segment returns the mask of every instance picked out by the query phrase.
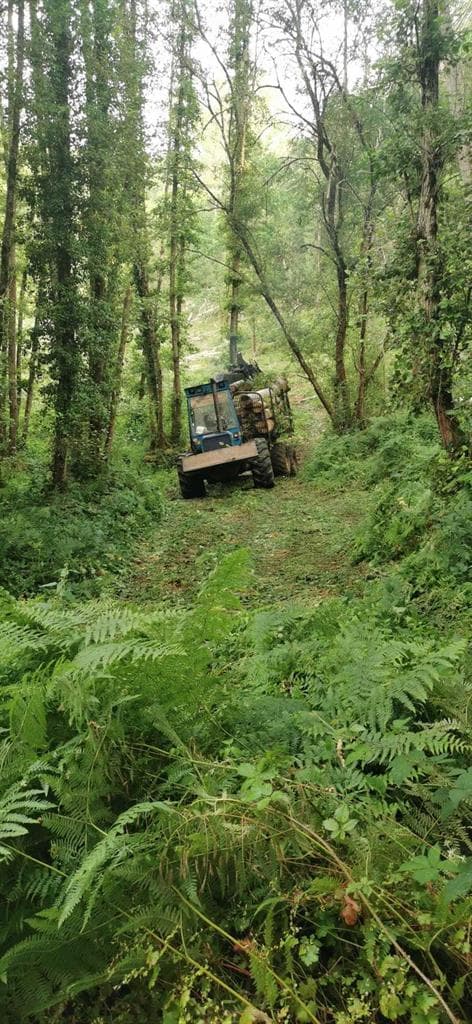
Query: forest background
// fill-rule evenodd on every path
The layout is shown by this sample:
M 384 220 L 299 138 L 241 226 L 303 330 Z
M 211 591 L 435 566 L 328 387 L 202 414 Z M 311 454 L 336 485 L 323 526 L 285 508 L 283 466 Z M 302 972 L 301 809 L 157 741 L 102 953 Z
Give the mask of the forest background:
M 470 766 L 470 443 L 472 416 L 471 325 L 471 15 L 464 3 L 282 0 L 229 0 L 216 6 L 184 0 L 3 0 L 1 19 L 0 316 L 0 540 L 2 716 L 0 834 L 4 904 L 0 934 L 3 1007 L 7 1020 L 135 1021 L 137 1012 L 171 1024 L 187 1021 L 409 1021 L 414 1024 L 465 1020 L 470 1012 L 471 771 Z M 208 511 L 175 501 L 174 463 L 187 431 L 182 387 L 223 368 L 239 352 L 291 380 L 303 469 L 295 500 L 281 483 L 274 507 L 261 495 L 230 491 L 228 524 L 219 499 Z M 289 538 L 274 567 L 260 559 L 275 513 Z M 168 565 L 138 581 L 134 565 L 166 543 Z M 305 542 L 306 575 L 289 563 Z

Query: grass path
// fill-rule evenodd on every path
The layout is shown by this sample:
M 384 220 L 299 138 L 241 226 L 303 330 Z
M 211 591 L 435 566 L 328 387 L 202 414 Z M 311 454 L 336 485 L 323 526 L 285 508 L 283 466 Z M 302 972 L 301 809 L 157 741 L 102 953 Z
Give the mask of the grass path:
M 355 588 L 361 577 L 359 567 L 351 565 L 354 532 L 364 513 L 367 496 L 361 489 L 335 494 L 304 478 L 303 467 L 300 476 L 294 479 L 278 479 L 273 491 L 254 490 L 251 480 L 243 478 L 229 485 L 217 485 L 210 488 L 207 499 L 184 501 L 180 498 L 173 473 L 163 475 L 166 504 L 164 518 L 153 536 L 146 541 L 134 562 L 122 596 L 141 602 L 169 600 L 192 601 L 199 586 L 220 557 L 237 546 L 247 548 L 252 554 L 255 569 L 252 590 L 247 596 L 248 605 L 255 607 L 294 601 L 306 604 Z

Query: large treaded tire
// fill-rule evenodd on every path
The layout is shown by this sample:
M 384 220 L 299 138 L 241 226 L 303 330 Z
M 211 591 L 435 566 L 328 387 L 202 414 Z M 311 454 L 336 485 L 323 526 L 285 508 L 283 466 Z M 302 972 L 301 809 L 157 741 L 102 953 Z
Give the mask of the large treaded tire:
M 290 464 L 290 468 L 289 475 L 294 478 L 297 475 L 299 460 L 296 448 L 292 445 L 286 445 Z
M 180 490 L 183 499 L 191 499 L 202 498 L 206 496 L 206 491 L 204 479 L 195 476 L 195 474 L 188 474 L 183 471 L 181 459 L 179 460 L 177 468 Z
M 275 477 L 292 475 L 292 450 L 290 446 L 282 442 L 277 442 L 271 447 L 270 452 L 273 470 Z
M 256 438 L 255 442 L 258 452 L 258 457 L 251 462 L 251 468 L 254 485 L 255 488 L 262 488 L 266 489 L 273 488 L 275 483 L 274 474 L 269 448 L 265 439 L 261 438 Z

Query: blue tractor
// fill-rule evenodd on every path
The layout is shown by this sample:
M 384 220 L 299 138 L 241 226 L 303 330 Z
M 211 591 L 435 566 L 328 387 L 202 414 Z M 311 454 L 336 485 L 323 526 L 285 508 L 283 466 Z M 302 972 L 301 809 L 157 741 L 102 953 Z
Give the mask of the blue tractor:
M 271 386 L 257 391 L 248 390 L 248 380 L 241 380 L 231 383 L 224 376 L 185 390 L 187 405 L 191 449 L 180 456 L 178 463 L 178 476 L 182 497 L 186 499 L 204 497 L 206 493 L 205 483 L 228 481 L 245 472 L 251 472 L 255 488 L 273 488 L 276 475 L 295 475 L 296 459 L 294 447 L 280 440 L 281 433 L 292 433 L 292 421 L 286 380 L 282 379 Z

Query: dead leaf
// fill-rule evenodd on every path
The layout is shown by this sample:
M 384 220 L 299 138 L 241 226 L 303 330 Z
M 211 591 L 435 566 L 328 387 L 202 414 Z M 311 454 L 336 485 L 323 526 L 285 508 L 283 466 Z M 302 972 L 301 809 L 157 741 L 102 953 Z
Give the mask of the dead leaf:
M 361 905 L 347 895 L 344 895 L 344 904 L 340 912 L 340 915 L 346 925 L 351 926 L 356 926 L 361 910 Z

